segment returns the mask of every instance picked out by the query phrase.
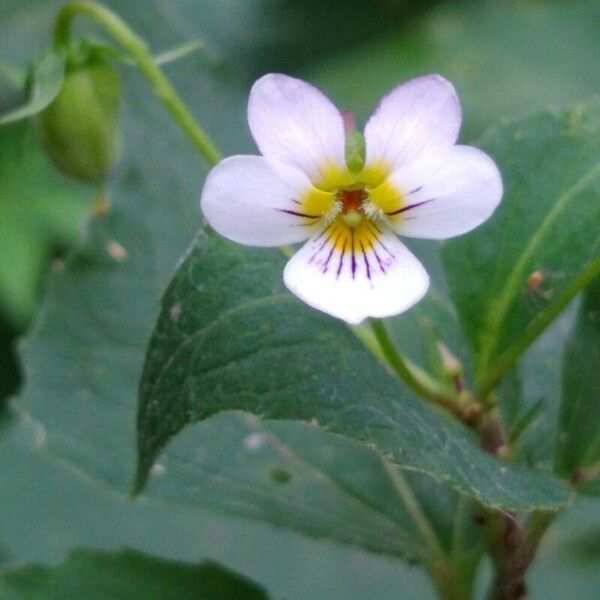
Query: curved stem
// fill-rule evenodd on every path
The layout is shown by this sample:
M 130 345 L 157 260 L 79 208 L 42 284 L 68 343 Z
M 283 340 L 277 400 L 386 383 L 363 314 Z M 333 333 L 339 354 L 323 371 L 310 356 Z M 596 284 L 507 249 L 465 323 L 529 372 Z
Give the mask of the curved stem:
M 153 59 L 146 43 L 130 29 L 123 20 L 110 10 L 94 2 L 84 1 L 69 3 L 60 10 L 56 19 L 53 38 L 55 48 L 65 47 L 69 43 L 72 21 L 78 15 L 87 16 L 103 27 L 124 49 L 134 60 L 148 81 L 158 97 L 199 151 L 210 166 L 215 165 L 221 158 L 218 151 L 213 143 L 178 96 L 174 88 Z
M 379 319 L 371 318 L 369 323 L 383 355 L 389 364 L 410 389 L 419 396 L 450 411 L 462 420 L 462 411 L 457 399 L 453 397 L 427 374 L 400 355 L 391 340 L 383 322 Z

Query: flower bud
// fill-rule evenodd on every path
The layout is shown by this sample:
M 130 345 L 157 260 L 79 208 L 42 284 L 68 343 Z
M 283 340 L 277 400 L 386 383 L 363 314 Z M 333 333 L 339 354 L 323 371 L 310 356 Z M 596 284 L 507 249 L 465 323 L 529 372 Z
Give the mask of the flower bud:
M 352 131 L 346 134 L 345 145 L 345 150 L 346 164 L 349 170 L 353 173 L 358 173 L 363 169 L 365 160 L 365 153 L 366 153 L 364 136 L 359 131 Z
M 68 57 L 63 87 L 56 98 L 40 116 L 43 143 L 49 155 L 60 170 L 67 175 L 91 183 L 99 183 L 106 179 L 120 152 L 120 131 L 121 81 L 118 73 L 103 57 L 96 53 L 90 52 L 83 56 Z

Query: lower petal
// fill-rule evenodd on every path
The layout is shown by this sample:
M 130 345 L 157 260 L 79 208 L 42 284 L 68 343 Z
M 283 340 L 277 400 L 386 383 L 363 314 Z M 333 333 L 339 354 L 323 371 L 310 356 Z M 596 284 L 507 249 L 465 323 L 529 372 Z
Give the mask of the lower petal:
M 398 314 L 410 308 L 424 296 L 429 284 L 429 277 L 420 262 L 391 232 L 383 230 L 372 222 L 365 220 L 358 227 L 351 229 L 336 221 L 310 239 L 288 262 L 284 271 L 284 282 L 293 293 L 312 307 L 356 325 L 367 317 L 385 317 Z

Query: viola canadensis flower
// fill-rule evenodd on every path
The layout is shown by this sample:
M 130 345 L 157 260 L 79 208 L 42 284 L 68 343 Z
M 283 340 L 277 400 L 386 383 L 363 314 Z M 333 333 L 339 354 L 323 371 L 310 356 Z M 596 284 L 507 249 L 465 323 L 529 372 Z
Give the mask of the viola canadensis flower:
M 237 155 L 224 159 L 209 173 L 202 193 L 201 206 L 208 223 L 220 234 L 236 242 L 252 246 L 280 246 L 309 240 L 289 259 L 283 274 L 285 285 L 308 305 L 353 324 L 367 317 L 385 317 L 403 312 L 420 300 L 427 291 L 430 279 L 420 262 L 397 237 L 446 239 L 468 232 L 490 217 L 502 197 L 502 180 L 493 159 L 474 147 L 456 144 L 461 122 L 461 108 L 452 84 L 438 75 L 422 76 L 400 85 L 384 96 L 360 135 L 352 131 L 351 119 L 341 113 L 327 97 L 308 83 L 280 74 L 268 74 L 257 81 L 251 89 L 248 108 L 249 127 L 262 156 Z M 361 153 L 349 149 L 357 139 L 365 144 Z

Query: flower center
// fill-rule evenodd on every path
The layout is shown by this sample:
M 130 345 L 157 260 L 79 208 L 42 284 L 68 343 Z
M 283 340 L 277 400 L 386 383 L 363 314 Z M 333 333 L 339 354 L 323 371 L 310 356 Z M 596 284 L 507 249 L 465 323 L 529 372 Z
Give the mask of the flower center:
M 364 216 L 363 203 L 367 197 L 367 195 L 363 187 L 350 188 L 340 189 L 337 194 L 338 200 L 341 204 L 340 217 L 345 224 L 351 228 L 357 227 L 361 222 Z

